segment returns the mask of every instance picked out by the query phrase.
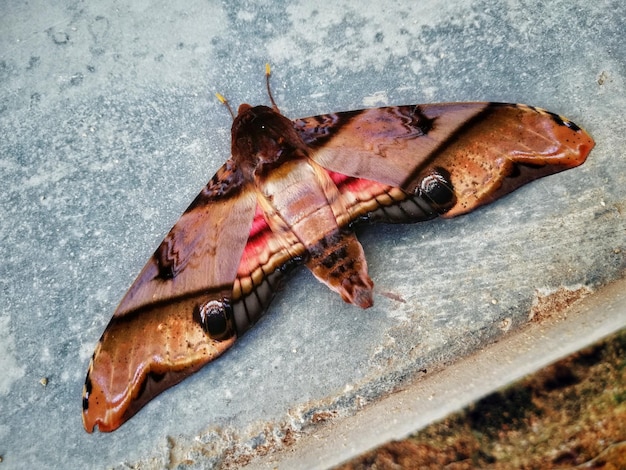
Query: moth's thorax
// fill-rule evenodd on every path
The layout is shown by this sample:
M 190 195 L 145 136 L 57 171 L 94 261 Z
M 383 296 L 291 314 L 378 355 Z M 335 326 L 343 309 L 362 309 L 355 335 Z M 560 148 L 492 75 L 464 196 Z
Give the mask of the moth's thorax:
M 304 251 L 308 267 L 319 280 L 341 295 L 344 300 L 364 308 L 372 306 L 372 290 L 373 284 L 367 273 L 367 265 L 362 247 L 353 233 L 344 229 L 350 221 L 350 216 L 341 193 L 327 172 L 312 160 L 303 157 L 286 161 L 273 171 L 265 175 L 255 174 L 255 181 L 259 195 L 258 200 L 272 233 L 278 234 L 287 248 L 296 252 Z
M 327 176 L 318 172 L 316 164 L 306 159 L 295 159 L 284 163 L 273 172 L 266 174 L 255 174 L 255 183 L 259 192 L 259 202 L 264 210 L 271 228 L 276 233 L 282 233 L 291 232 L 307 247 L 315 243 L 322 237 L 338 228 L 337 216 L 339 212 L 345 212 L 345 207 L 337 208 L 332 207 L 329 200 L 334 201 L 340 200 L 340 196 L 332 183 L 325 186 L 319 178 Z
M 252 172 L 267 171 L 286 160 L 290 159 L 297 155 L 303 156 L 307 154 L 307 147 L 293 127 L 293 122 L 273 109 L 263 105 L 254 107 L 244 104 L 239 107 L 238 113 L 232 125 L 232 158 L 243 167 L 251 169 Z

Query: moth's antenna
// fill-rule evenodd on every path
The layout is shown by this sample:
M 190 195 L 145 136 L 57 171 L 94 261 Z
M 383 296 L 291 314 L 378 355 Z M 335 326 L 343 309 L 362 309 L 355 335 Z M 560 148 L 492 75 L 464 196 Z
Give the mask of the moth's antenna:
M 271 92 L 270 83 L 269 78 L 270 80 L 271 71 L 270 64 L 266 63 L 265 67 L 266 85 L 267 90 L 272 106 L 273 110 L 279 113 L 280 113 L 279 109 L 273 97 Z
M 234 121 L 235 118 L 235 115 L 228 101 L 224 96 L 219 93 L 215 93 L 215 95 L 220 102 L 226 106 Z

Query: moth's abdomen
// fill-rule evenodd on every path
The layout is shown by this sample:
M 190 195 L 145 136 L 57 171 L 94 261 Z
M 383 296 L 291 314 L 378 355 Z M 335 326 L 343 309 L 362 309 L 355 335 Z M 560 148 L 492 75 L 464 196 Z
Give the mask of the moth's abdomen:
M 373 283 L 368 274 L 365 256 L 361 245 L 354 234 L 348 231 L 338 230 L 336 232 L 328 235 L 309 248 L 310 257 L 306 265 L 316 277 L 330 288 L 341 295 L 343 300 L 363 308 L 370 308 L 373 304 L 372 291 Z

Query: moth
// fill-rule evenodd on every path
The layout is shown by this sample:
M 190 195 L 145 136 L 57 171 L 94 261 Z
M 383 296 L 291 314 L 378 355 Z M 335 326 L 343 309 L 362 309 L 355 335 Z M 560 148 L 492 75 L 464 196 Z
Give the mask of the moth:
M 114 431 L 154 397 L 220 356 L 263 315 L 280 283 L 294 266 L 303 264 L 321 281 L 348 302 L 364 309 L 373 305 L 372 287 L 363 250 L 352 230 L 356 224 L 377 222 L 408 223 L 464 214 L 495 200 L 529 181 L 581 165 L 594 145 L 592 137 L 570 120 L 539 108 L 518 104 L 479 102 L 395 106 L 334 113 L 293 120 L 282 115 L 270 93 L 268 67 L 265 78 L 271 106 L 242 104 L 233 118 L 231 154 L 165 237 L 119 304 L 92 356 L 83 390 L 83 422 L 86 430 Z

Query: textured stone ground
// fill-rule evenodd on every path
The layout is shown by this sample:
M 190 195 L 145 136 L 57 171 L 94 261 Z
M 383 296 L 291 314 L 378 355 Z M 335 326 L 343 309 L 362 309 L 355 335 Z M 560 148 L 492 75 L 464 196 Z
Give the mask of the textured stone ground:
M 491 469 L 540 469 L 589 468 L 609 470 L 626 468 L 626 330 L 622 330 L 610 337 L 549 366 L 500 391 L 495 392 L 460 412 L 431 425 L 405 440 L 389 443 L 337 467 L 336 470 L 355 470 L 375 468 L 379 470 L 393 470 L 414 468 L 459 470 L 476 468 Z
M 624 126 L 626 59 L 623 37 L 626 8 L 623 2 L 535 1 L 368 2 L 349 0 L 318 5 L 310 2 L 222 2 L 207 0 L 120 3 L 106 0 L 51 2 L 37 1 L 5 5 L 0 20 L 0 427 L 0 453 L 7 468 L 100 468 L 133 465 L 137 468 L 206 468 L 231 462 L 272 465 L 281 450 L 316 449 L 310 467 L 327 468 L 374 445 L 363 437 L 327 438 L 321 451 L 312 444 L 317 434 L 364 412 L 418 377 L 427 377 L 524 330 L 533 307 L 565 293 L 593 293 L 622 277 L 626 267 L 626 170 Z M 272 87 L 283 113 L 295 117 L 381 105 L 478 100 L 524 102 L 566 115 L 591 133 L 598 143 L 586 165 L 528 186 L 495 204 L 458 219 L 409 226 L 373 227 L 359 233 L 376 286 L 374 307 L 364 312 L 353 308 L 301 270 L 276 297 L 267 316 L 218 361 L 156 399 L 113 435 L 86 435 L 81 424 L 81 391 L 89 358 L 117 303 L 167 231 L 228 155 L 230 117 L 212 93 L 218 91 L 237 103 L 268 103 L 262 76 L 266 61 L 273 65 Z M 462 387 L 422 415 L 424 420 L 439 418 L 476 397 L 474 388 Z M 485 372 L 482 387 L 489 392 L 516 375 L 500 368 L 496 377 Z M 566 351 L 587 338 L 572 332 L 558 342 Z M 598 312 L 588 312 L 588 337 L 607 325 L 594 324 Z M 400 419 L 391 428 L 403 433 L 416 430 Z M 527 338 L 526 350 L 532 350 L 534 338 Z

